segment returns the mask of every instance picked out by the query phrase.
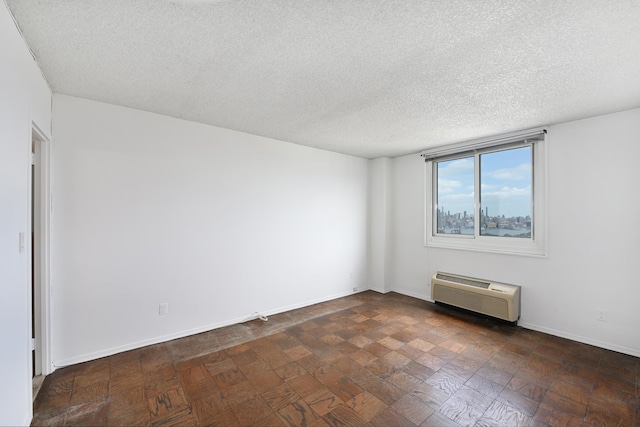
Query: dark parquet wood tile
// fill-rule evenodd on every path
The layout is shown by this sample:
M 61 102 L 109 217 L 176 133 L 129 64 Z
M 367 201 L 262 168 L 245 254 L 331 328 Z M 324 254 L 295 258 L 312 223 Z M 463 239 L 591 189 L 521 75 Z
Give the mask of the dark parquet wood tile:
M 309 395 L 304 399 L 308 404 L 318 415 L 323 416 L 335 409 L 343 403 L 336 395 L 325 389 L 321 389 Z
M 479 392 L 467 386 L 464 386 L 451 397 L 465 404 L 474 408 L 483 413 L 486 411 L 493 401 L 494 399 Z
M 410 392 L 414 390 L 418 387 L 424 383 L 417 378 L 404 371 L 400 371 L 395 373 L 387 378 L 387 381 L 406 392 Z
M 255 395 L 255 396 L 244 401 L 234 406 L 234 412 L 238 421 L 241 426 L 246 427 L 261 425 L 261 420 L 262 420 L 273 415 L 273 408 L 268 405 L 263 397 L 259 395 Z
M 466 382 L 466 386 L 467 386 L 483 394 L 492 398 L 496 398 L 500 394 L 505 387 L 488 379 L 476 373 Z
M 404 427 L 415 427 L 415 424 L 410 421 L 401 415 L 391 408 L 386 408 L 369 421 L 369 424 L 373 427 L 387 427 L 391 426 Z
M 266 402 L 274 411 L 278 411 L 283 408 L 294 402 L 298 401 L 300 397 L 295 391 L 294 389 L 287 384 L 282 384 L 262 394 Z
M 508 404 L 495 400 L 483 415 L 479 421 L 479 425 L 503 425 L 517 427 L 526 427 L 532 419 Z
M 531 417 L 535 414 L 540 404 L 540 402 L 533 400 L 507 388 L 505 388 L 498 397 L 497 400 L 510 406 L 527 415 Z
M 300 426 L 308 426 L 316 424 L 319 420 L 319 415 L 314 412 L 304 400 L 300 399 L 279 410 L 277 414 L 284 423 L 286 425 L 291 427 Z
M 411 395 L 418 398 L 433 409 L 437 409 L 441 407 L 442 404 L 448 400 L 450 396 L 444 392 L 433 387 L 425 383 L 421 383 L 421 384 L 414 388 L 414 390 L 410 392 L 410 396 Z
M 380 412 L 387 408 L 386 404 L 368 392 L 365 391 L 344 402 L 363 419 L 368 422 Z
M 462 426 L 473 426 L 482 416 L 484 411 L 479 410 L 460 399 L 454 396 L 452 396 L 440 407 L 438 411 L 449 419 Z
M 354 410 L 343 404 L 341 404 L 336 408 L 322 417 L 327 424 L 332 427 L 352 427 L 365 426 L 366 422 L 361 418 L 358 415 Z
M 569 414 L 543 404 L 541 404 L 534 417 L 534 422 L 547 426 L 555 426 L 578 427 L 583 425 L 582 419 L 573 416 Z
M 464 382 L 460 380 L 453 375 L 444 371 L 440 370 L 427 379 L 425 382 L 433 387 L 442 391 L 448 395 L 452 395 L 462 386 Z
M 430 368 L 424 365 L 417 362 L 418 361 L 413 361 L 405 365 L 402 370 L 407 373 L 417 378 L 422 381 L 426 380 L 428 378 L 436 372 L 436 370 Z
M 448 418 L 440 412 L 436 412 L 430 416 L 424 423 L 422 423 L 420 427 L 460 427 L 460 424 L 457 423 Z M 476 425 L 480 425 L 477 422 Z
M 640 426 L 640 362 L 638 358 L 503 324 L 393 293 L 384 295 L 366 292 L 270 317 L 267 323 L 257 320 L 60 369 L 47 377 L 35 402 L 32 426 L 155 426 L 363 426 L 450 427 L 473 426 L 531 427 L 560 426 Z
M 435 412 L 435 410 L 416 397 L 409 394 L 407 394 L 397 401 L 390 407 L 416 425 L 422 424 L 429 416 Z
M 511 390 L 515 391 L 521 395 L 537 402 L 541 402 L 546 392 L 546 388 L 544 388 L 534 383 L 527 382 L 527 381 L 520 378 L 514 376 L 511 380 L 506 387 Z
M 211 415 L 210 417 L 202 419 L 198 418 L 198 425 L 201 425 L 215 427 L 238 427 L 240 426 L 239 422 L 236 417 L 235 413 L 230 409 L 221 411 Z

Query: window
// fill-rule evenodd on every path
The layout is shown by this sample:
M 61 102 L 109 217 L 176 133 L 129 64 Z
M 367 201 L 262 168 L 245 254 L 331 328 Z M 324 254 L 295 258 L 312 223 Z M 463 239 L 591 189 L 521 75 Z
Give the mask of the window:
M 430 246 L 542 256 L 545 254 L 544 241 L 544 145 L 546 132 L 539 130 L 524 134 L 507 136 L 498 139 L 469 142 L 423 152 L 427 167 L 427 198 L 426 245 Z

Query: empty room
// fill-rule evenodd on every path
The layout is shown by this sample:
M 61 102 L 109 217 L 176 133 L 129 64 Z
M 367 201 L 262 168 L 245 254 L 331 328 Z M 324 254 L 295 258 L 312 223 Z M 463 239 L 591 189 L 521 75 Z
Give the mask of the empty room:
M 640 426 L 640 289 L 636 265 L 640 260 L 640 41 L 640 2 L 627 0 L 561 1 L 404 1 L 196 0 L 77 1 L 4 0 L 0 7 L 0 361 L 0 425 L 85 426 L 177 425 L 196 426 Z

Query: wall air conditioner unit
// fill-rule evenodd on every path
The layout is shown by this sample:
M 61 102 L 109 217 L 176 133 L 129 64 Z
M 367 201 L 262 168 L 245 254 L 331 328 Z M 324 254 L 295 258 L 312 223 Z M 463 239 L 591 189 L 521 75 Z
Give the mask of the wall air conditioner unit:
M 520 317 L 520 298 L 521 286 L 506 284 L 441 272 L 437 272 L 433 275 L 431 283 L 431 297 L 434 301 L 469 310 L 515 323 Z

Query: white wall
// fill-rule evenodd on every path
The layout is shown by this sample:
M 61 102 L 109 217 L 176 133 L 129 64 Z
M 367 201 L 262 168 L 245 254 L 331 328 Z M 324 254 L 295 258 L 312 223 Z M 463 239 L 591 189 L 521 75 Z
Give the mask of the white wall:
M 417 154 L 394 159 L 391 172 L 392 192 L 391 270 L 389 287 L 396 291 L 426 299 L 430 296 L 429 278 L 434 272 L 440 270 L 523 285 L 521 326 L 640 356 L 640 335 L 637 328 L 640 323 L 638 265 L 640 258 L 640 192 L 637 187 L 640 182 L 640 108 L 614 114 L 552 126 L 548 134 L 548 226 L 547 259 L 513 256 L 424 247 L 424 162 Z M 596 309 L 608 310 L 608 321 L 604 323 L 596 320 Z
M 29 350 L 31 330 L 30 303 L 31 294 L 30 277 L 29 199 L 31 123 L 35 123 L 48 137 L 50 133 L 51 94 L 47 85 L 18 31 L 4 3 L 0 3 L 0 56 L 2 63 L 0 67 L 0 287 L 2 294 L 0 301 L 0 377 L 2 381 L 0 388 L 0 425 L 23 425 L 29 423 L 32 415 L 31 400 L 31 355 Z M 26 244 L 24 252 L 18 253 L 19 232 L 25 232 Z
M 367 180 L 368 161 L 357 158 L 125 108 L 61 95 L 54 95 L 55 171 L 54 278 L 54 364 L 60 366 L 252 318 L 255 312 L 269 314 L 349 294 L 353 288 L 366 286 Z M 158 304 L 169 303 L 169 316 L 158 316 Z
M 391 193 L 389 177 L 389 172 L 392 165 L 392 158 L 379 158 L 369 161 L 368 200 L 368 231 L 367 236 L 368 260 L 367 279 L 369 288 L 383 293 L 389 291 L 385 286 L 388 281 L 389 267 L 389 259 L 388 252 L 390 248 L 388 240 L 391 224 L 390 212 L 391 212 L 390 199 Z

